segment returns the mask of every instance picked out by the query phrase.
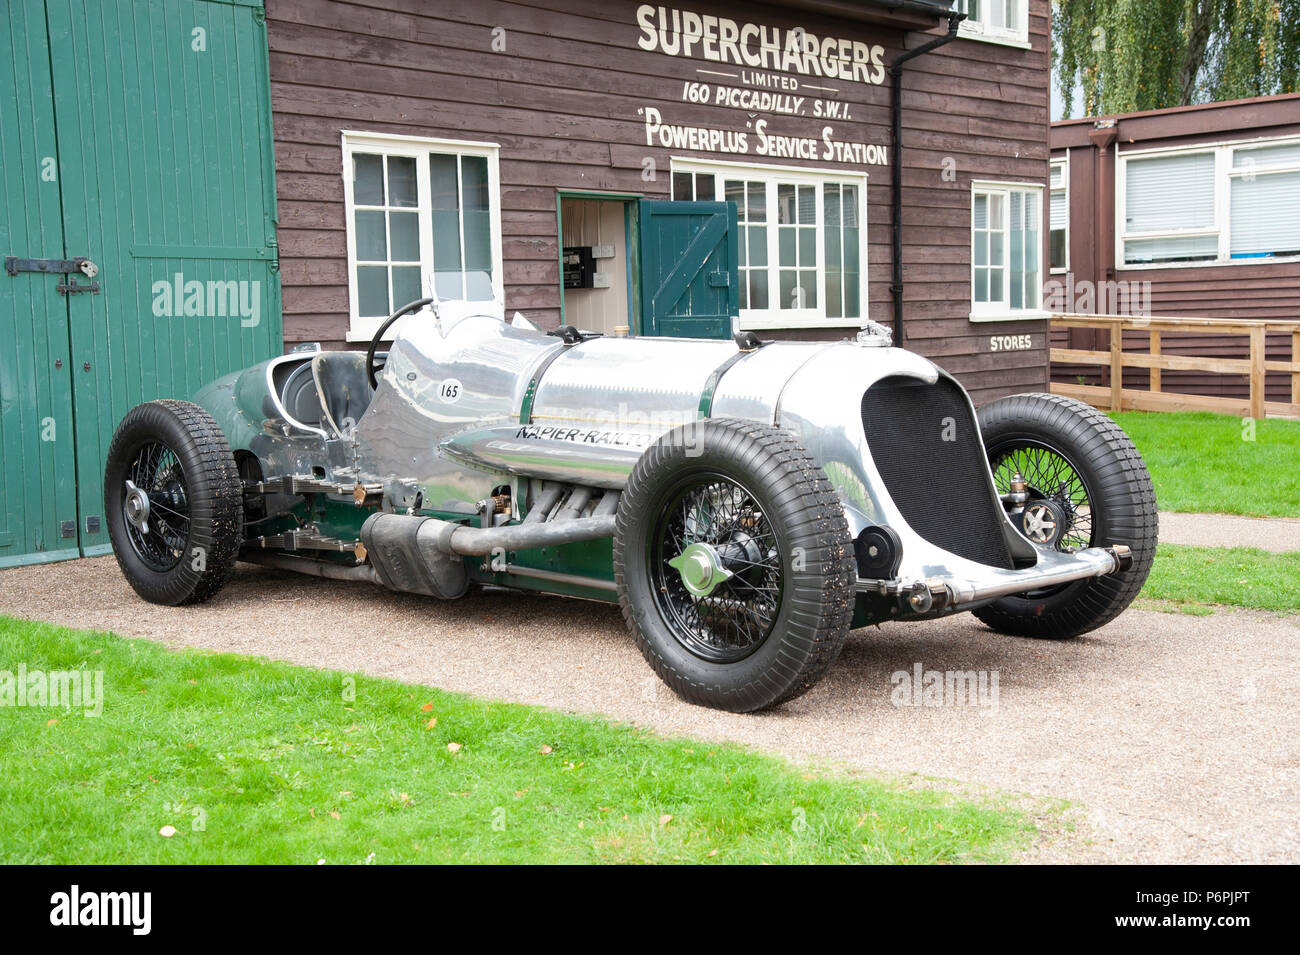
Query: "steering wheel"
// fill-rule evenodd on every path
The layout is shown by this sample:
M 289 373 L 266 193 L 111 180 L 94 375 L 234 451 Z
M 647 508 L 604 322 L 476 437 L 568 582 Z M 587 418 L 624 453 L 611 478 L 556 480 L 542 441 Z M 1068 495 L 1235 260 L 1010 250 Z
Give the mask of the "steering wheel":
M 376 352 L 385 332 L 400 317 L 434 302 L 435 298 L 421 298 L 407 304 L 390 315 L 380 326 L 370 342 L 366 355 L 366 370 L 369 382 L 373 390 L 377 390 L 377 370 L 375 362 Z

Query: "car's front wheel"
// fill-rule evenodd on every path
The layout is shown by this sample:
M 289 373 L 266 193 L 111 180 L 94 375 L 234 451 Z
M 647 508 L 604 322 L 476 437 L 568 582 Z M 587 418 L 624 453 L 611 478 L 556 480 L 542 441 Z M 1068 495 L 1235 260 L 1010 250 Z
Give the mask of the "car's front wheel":
M 856 564 L 842 505 L 823 472 L 789 432 L 740 420 L 711 419 L 670 431 L 640 457 L 620 498 L 614 547 L 614 567 L 621 608 L 639 648 L 651 666 L 678 695 L 692 703 L 739 712 L 763 710 L 809 690 L 836 658 L 846 636 L 853 610 Z
M 125 577 L 139 595 L 150 602 L 174 606 L 202 602 L 218 592 L 233 570 L 243 532 L 242 484 L 234 457 L 220 428 L 204 409 L 189 402 L 167 400 L 144 403 L 128 412 L 115 433 L 108 452 L 105 473 L 106 520 L 114 552 Z
M 1073 637 L 1105 625 L 1126 609 L 1142 588 L 1154 559 L 1158 528 L 1157 506 L 1151 479 L 1141 455 L 1125 432 L 1105 414 L 1075 399 L 1049 394 L 1020 394 L 995 401 L 979 409 L 979 422 L 994 481 L 1000 494 L 1009 494 L 1018 475 L 1028 497 L 1023 508 L 1010 516 L 1026 537 L 1039 546 L 1067 551 L 1096 546 L 1125 545 L 1131 550 L 1132 566 L 1117 573 L 1003 598 L 972 612 L 996 631 L 1018 636 L 1059 639 Z

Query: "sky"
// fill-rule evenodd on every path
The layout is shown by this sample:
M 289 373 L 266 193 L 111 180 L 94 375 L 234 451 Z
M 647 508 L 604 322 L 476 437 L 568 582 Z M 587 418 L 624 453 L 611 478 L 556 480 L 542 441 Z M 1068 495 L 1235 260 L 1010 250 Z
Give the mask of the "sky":
M 1067 118 L 1075 118 L 1064 116 L 1064 105 L 1063 98 L 1060 93 L 1058 85 L 1054 77 L 1050 81 L 1051 93 L 1050 120 L 1055 121 Z M 1075 96 L 1074 113 L 1080 112 L 1079 102 L 1080 98 L 1077 92 Z

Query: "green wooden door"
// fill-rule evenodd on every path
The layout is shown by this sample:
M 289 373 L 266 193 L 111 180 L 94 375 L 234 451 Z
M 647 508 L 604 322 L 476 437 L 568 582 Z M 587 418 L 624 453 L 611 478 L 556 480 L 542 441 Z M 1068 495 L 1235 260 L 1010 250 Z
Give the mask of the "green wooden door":
M 45 43 L 45 112 L 34 121 L 57 134 L 57 202 L 61 204 L 62 255 L 87 257 L 97 264 L 99 292 L 70 294 L 31 312 L 36 324 L 62 324 L 72 398 L 77 544 L 84 555 L 108 551 L 102 484 L 104 458 L 117 422 L 133 405 L 159 397 L 189 397 L 206 381 L 279 353 L 282 345 L 265 20 L 260 0 L 103 0 L 91 6 L 77 0 L 15 0 L 20 9 L 40 15 L 26 35 L 31 44 Z M 7 201 L 30 207 L 39 181 L 26 176 L 10 180 L 6 155 Z M 54 276 L 23 276 L 54 288 Z M 33 250 L 5 253 L 36 256 Z
M 26 272 L 0 273 L 0 435 L 0 478 L 4 503 L 0 524 L 0 566 L 78 556 L 78 538 L 71 372 L 66 302 L 55 289 L 62 276 Z M 64 248 L 52 96 L 42 0 L 10 0 L 0 19 L 0 85 L 0 182 L 0 255 L 39 258 L 63 258 Z
M 639 240 L 641 299 L 640 334 L 677 337 L 728 338 L 732 333 L 732 317 L 737 314 L 738 263 L 737 212 L 735 203 L 639 200 Z

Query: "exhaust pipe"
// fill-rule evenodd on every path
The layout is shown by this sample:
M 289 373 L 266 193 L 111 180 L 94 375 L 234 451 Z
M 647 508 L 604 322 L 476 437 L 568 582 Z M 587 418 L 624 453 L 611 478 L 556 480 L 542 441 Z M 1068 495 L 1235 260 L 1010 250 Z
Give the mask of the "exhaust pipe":
M 422 547 L 431 547 L 441 553 L 469 556 L 489 555 L 496 551 L 524 550 L 599 539 L 613 536 L 616 519 L 613 514 L 488 528 L 476 528 L 432 518 L 423 519 L 415 537 Z M 413 519 L 400 515 L 373 515 L 366 524 L 378 518 Z
M 571 493 L 569 502 L 555 520 L 546 520 L 545 511 L 535 507 L 524 523 L 487 528 L 477 528 L 435 518 L 391 513 L 375 513 L 361 527 L 362 542 L 381 582 L 390 589 L 452 599 L 463 595 L 468 587 L 468 575 L 463 558 L 569 544 L 614 536 L 618 492 L 609 491 L 597 505 L 592 516 L 567 518 L 562 515 L 581 513 L 590 500 L 591 490 L 579 487 Z M 553 506 L 560 497 L 548 488 L 543 497 Z
M 245 548 L 238 556 L 237 560 L 334 580 L 378 583 L 382 582 L 374 567 L 364 565 L 354 566 L 347 566 L 314 559 L 276 553 L 269 553 Z

